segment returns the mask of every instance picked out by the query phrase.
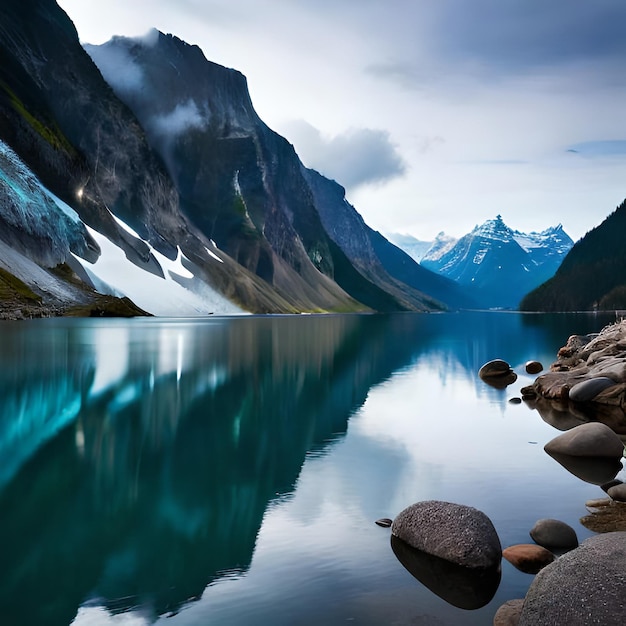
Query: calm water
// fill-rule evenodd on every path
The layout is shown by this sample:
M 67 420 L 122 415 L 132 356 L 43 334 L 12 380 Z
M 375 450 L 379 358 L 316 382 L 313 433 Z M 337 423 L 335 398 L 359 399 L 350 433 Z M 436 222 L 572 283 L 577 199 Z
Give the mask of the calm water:
M 433 315 L 248 317 L 201 320 L 48 320 L 0 324 L 0 622 L 7 625 L 76 626 L 306 625 L 310 624 L 421 625 L 490 624 L 496 609 L 508 599 L 522 597 L 533 578 L 503 561 L 501 580 L 490 603 L 476 610 L 461 609 L 436 595 L 404 569 L 390 547 L 390 531 L 373 523 L 423 499 L 440 499 L 478 507 L 492 519 L 504 546 L 530 542 L 528 531 L 540 517 L 557 517 L 575 526 L 581 540 L 592 534 L 579 524 L 586 500 L 604 495 L 598 487 L 576 478 L 544 453 L 543 444 L 558 434 L 536 411 L 507 401 L 533 379 L 523 373 L 523 363 L 532 358 L 549 365 L 570 334 L 597 331 L 612 318 L 588 315 L 522 315 L 507 313 Z M 506 358 L 521 376 L 505 391 L 485 386 L 475 374 L 485 360 Z

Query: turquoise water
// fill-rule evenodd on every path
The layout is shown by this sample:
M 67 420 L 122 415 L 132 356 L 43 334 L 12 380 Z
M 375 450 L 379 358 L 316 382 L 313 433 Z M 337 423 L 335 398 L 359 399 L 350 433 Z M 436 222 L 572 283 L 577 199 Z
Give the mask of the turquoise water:
M 581 540 L 592 534 L 579 524 L 586 500 L 604 495 L 597 486 L 580 481 L 544 453 L 543 444 L 559 433 L 526 405 L 507 402 L 534 378 L 524 374 L 523 363 L 536 358 L 548 366 L 570 334 L 597 331 L 612 318 L 592 315 L 526 315 L 510 313 L 425 314 L 211 318 L 207 320 L 46 320 L 0 324 L 0 555 L 0 613 L 3 624 L 99 626 L 193 625 L 422 624 L 490 624 L 496 609 L 506 600 L 523 596 L 532 579 L 503 561 L 501 578 L 486 605 L 474 610 L 461 609 L 435 594 L 403 568 L 390 547 L 390 531 L 373 523 L 423 499 L 439 499 L 477 507 L 491 518 L 504 546 L 530 542 L 528 532 L 537 519 L 553 516 L 574 525 Z M 476 377 L 480 365 L 495 357 L 509 361 L 520 377 L 506 390 L 491 389 Z

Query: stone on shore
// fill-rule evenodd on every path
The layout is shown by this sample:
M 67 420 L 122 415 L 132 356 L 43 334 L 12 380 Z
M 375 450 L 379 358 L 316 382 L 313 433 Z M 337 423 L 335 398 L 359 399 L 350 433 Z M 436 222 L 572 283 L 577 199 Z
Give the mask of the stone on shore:
M 618 434 L 626 435 L 626 344 L 626 319 L 619 323 L 606 326 L 599 334 L 580 336 L 575 335 L 569 338 L 567 345 L 559 350 L 556 362 L 550 366 L 551 371 L 538 376 L 532 385 L 521 391 L 528 396 L 534 394 L 543 398 L 568 403 L 589 415 L 589 417 L 610 423 L 603 414 L 608 412 L 608 418 L 615 423 Z
M 624 446 L 619 436 L 608 426 L 599 422 L 590 422 L 575 427 L 553 439 L 544 446 L 545 451 L 551 454 L 563 454 L 573 456 L 619 458 L 624 454 Z
M 520 617 L 524 601 L 523 599 L 514 599 L 506 602 L 498 609 L 494 617 L 493 626 L 516 626 L 519 622 Z
M 535 574 L 554 561 L 554 554 L 547 549 L 537 544 L 519 544 L 505 548 L 503 551 L 503 557 L 515 567 L 524 573 Z
M 518 626 L 552 626 L 556 625 L 579 626 L 622 624 L 626 613 L 626 571 L 624 567 L 626 560 L 626 532 L 613 532 L 592 537 L 583 542 L 578 548 L 564 555 L 538 573 L 531 585 L 524 601 Z
M 540 546 L 550 549 L 571 549 L 578 546 L 578 539 L 575 530 L 566 523 L 559 520 L 547 518 L 538 520 L 530 531 L 531 538 Z
M 597 396 L 602 391 L 617 384 L 613 379 L 603 376 L 599 376 L 584 380 L 574 385 L 569 392 L 569 399 L 575 402 L 586 402 L 591 400 Z
M 423 501 L 409 506 L 397 515 L 392 524 L 392 534 L 412 547 L 455 564 L 471 568 L 491 568 L 499 565 L 502 554 L 500 541 L 492 522 L 483 512 L 469 506 L 440 501 Z

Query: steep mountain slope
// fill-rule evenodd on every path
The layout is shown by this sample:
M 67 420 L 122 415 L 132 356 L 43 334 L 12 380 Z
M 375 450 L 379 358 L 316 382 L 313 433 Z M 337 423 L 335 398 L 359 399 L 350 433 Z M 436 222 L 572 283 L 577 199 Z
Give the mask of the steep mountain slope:
M 383 282 L 389 292 L 396 294 L 399 299 L 411 297 L 411 290 L 417 290 L 428 304 L 436 308 L 442 308 L 442 302 L 453 309 L 476 306 L 464 289 L 452 281 L 422 267 L 398 247 L 389 242 L 384 236 L 370 228 L 346 199 L 344 188 L 334 181 L 328 179 L 313 170 L 304 169 L 304 174 L 312 189 L 323 224 L 333 241 L 342 249 L 353 264 L 365 276 L 376 282 Z
M 601 310 L 626 309 L 626 248 L 624 244 L 624 235 L 626 231 L 626 200 L 598 226 L 589 232 L 574 245 L 553 277 L 526 296 L 521 303 L 522 310 L 552 311 Z
M 187 258 L 193 261 L 198 289 L 214 293 L 216 289 L 252 310 L 288 310 L 295 306 L 225 255 L 220 264 L 211 257 L 212 244 L 191 226 L 179 210 L 177 192 L 160 159 L 150 147 L 143 130 L 130 110 L 119 101 L 79 43 L 73 24 L 53 0 L 8 0 L 0 5 L 0 137 L 12 148 L 43 184 L 74 210 L 81 221 L 119 247 L 127 258 L 146 272 L 165 278 L 165 272 L 150 250 L 156 250 L 170 260 L 176 260 L 182 247 Z M 28 245 L 25 250 L 28 258 L 41 264 L 41 245 Z M 84 259 L 91 263 L 98 257 L 98 246 L 94 246 Z M 72 262 L 71 249 L 64 250 L 65 262 Z M 4 241 L 12 246 L 3 228 Z M 64 256 L 58 248 L 55 257 Z
M 422 258 L 421 265 L 445 276 L 470 289 L 471 293 L 482 306 L 489 307 L 516 308 L 524 295 L 554 274 L 573 243 L 560 225 L 542 232 L 526 234 L 510 229 L 498 215 L 495 220 L 488 220 L 452 245 L 442 237 L 438 237 L 432 249 Z
M 166 165 L 179 192 L 182 210 L 194 225 L 237 261 L 284 293 L 301 293 L 302 297 L 324 302 L 345 299 L 346 293 L 374 310 L 426 310 L 443 306 L 410 286 L 393 279 L 373 257 L 360 217 L 352 207 L 339 203 L 340 215 L 358 228 L 350 233 L 358 252 L 354 254 L 338 242 L 322 215 L 327 199 L 318 189 L 325 185 L 304 169 L 292 146 L 263 123 L 253 109 L 245 79 L 240 73 L 207 61 L 200 49 L 172 36 L 153 31 L 142 39 L 115 38 L 101 46 L 85 46 L 117 94 L 134 112 Z

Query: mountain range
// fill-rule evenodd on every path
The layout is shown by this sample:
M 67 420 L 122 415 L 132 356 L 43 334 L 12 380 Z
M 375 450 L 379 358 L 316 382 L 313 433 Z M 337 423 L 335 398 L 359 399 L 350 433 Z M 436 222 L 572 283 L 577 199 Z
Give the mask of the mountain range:
M 208 61 L 198 47 L 156 30 L 139 39 L 115 38 L 102 46 L 82 48 L 72 21 L 53 0 L 6 0 L 0 7 L 0 182 L 4 191 L 0 207 L 0 307 L 4 316 L 67 314 L 116 314 L 203 315 L 211 313 L 337 311 L 428 311 L 467 306 L 471 301 L 453 281 L 428 271 L 370 227 L 346 200 L 344 187 L 303 166 L 291 143 L 267 127 L 254 111 L 243 74 Z
M 466 289 L 481 308 L 503 308 L 516 309 L 524 295 L 553 276 L 574 243 L 560 225 L 541 232 L 523 233 L 509 228 L 500 215 L 475 227 L 471 232 L 457 240 L 441 232 L 420 260 L 421 265 L 453 280 Z

